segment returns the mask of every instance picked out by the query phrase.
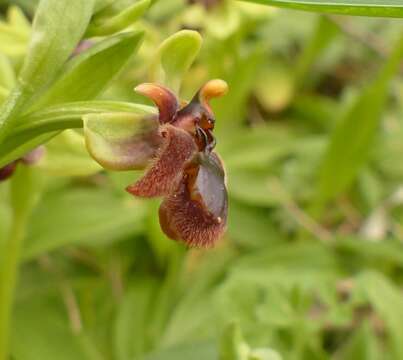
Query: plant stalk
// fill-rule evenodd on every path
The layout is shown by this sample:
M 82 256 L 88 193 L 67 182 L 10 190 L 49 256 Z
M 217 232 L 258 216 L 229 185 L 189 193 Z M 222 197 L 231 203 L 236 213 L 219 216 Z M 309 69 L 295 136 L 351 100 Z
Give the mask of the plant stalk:
M 12 220 L 7 241 L 4 243 L 0 266 L 0 360 L 8 360 L 10 353 L 10 342 L 11 322 L 16 289 L 19 275 L 19 268 L 23 243 L 25 237 L 27 225 L 31 212 L 37 200 L 39 193 L 38 185 L 36 175 L 33 169 L 26 166 L 20 165 L 11 180 L 10 193 L 10 203 L 13 213 Z
M 0 282 L 0 360 L 7 360 L 9 355 L 9 348 L 11 317 L 14 300 L 15 290 L 18 279 L 20 257 L 25 231 L 27 216 L 25 213 L 21 213 L 14 217 L 11 227 L 9 238 L 4 248 L 3 260 L 1 265 Z

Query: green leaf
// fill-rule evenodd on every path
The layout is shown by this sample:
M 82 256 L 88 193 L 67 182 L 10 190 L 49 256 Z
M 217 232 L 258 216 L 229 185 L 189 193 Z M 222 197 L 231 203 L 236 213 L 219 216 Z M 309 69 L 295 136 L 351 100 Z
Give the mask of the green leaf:
M 136 2 L 119 13 L 109 18 L 99 20 L 95 20 L 89 27 L 86 34 L 88 37 L 97 36 L 103 36 L 112 34 L 123 30 L 131 25 L 136 21 L 142 16 L 143 16 L 152 4 L 152 0 L 141 0 Z
M 148 314 L 151 311 L 157 283 L 150 278 L 141 278 L 136 280 L 126 293 L 118 312 L 115 327 L 115 351 L 117 360 L 132 360 L 142 355 L 147 348 L 148 336 L 147 337 L 148 323 Z
M 40 145 L 48 141 L 59 133 L 58 131 L 56 132 L 49 132 L 33 137 L 29 137 L 22 141 L 20 145 L 16 147 L 5 155 L 1 157 L 0 163 L 2 167 L 13 161 L 23 156 Z
M 274 6 L 306 11 L 334 13 L 349 15 L 384 17 L 403 17 L 403 3 L 399 0 L 329 0 L 242 0 L 245 1 L 252 2 Z
M 165 80 L 162 82 L 176 92 L 178 92 L 183 77 L 190 67 L 200 50 L 202 43 L 202 38 L 198 32 L 190 30 L 182 30 L 169 37 L 160 45 L 156 59 L 156 62 L 154 66 L 161 65 L 164 75 Z
M 320 53 L 330 45 L 335 37 L 339 32 L 339 30 L 336 25 L 323 16 L 321 16 L 318 20 L 311 38 L 307 44 L 305 45 L 296 65 L 295 76 L 296 86 L 298 87 L 302 84 L 310 69 L 312 65 L 317 59 Z
M 392 359 L 399 359 L 403 358 L 403 298 L 402 300 L 400 289 L 394 286 L 389 280 L 379 273 L 373 272 L 365 272 L 357 278 L 357 285 L 361 292 L 367 295 L 366 297 L 384 322 L 387 330 L 387 335 L 388 347 Z
M 51 0 L 42 0 L 38 7 L 33 24 L 33 32 L 27 56 L 23 65 L 19 78 L 20 82 L 32 92 L 52 81 L 65 62 L 69 57 L 84 33 L 92 14 L 95 0 L 73 0 L 69 1 Z
M 356 177 L 359 171 L 369 158 L 370 151 L 378 130 L 383 110 L 387 99 L 389 83 L 400 66 L 400 61 L 403 55 L 403 35 L 397 43 L 393 53 L 388 61 L 374 82 L 365 88 L 350 109 L 337 125 L 331 136 L 329 144 L 323 158 L 319 176 L 319 188 L 317 202 L 318 209 L 326 202 L 341 193 L 349 187 Z
M 88 153 L 85 147 L 85 143 L 84 136 L 73 130 L 67 130 L 50 140 L 46 145 L 46 149 L 45 153 L 36 167 L 47 172 L 48 174 L 60 176 L 87 176 L 92 175 L 103 169 L 87 155 Z
M 36 92 L 46 85 L 53 81 L 55 77 L 66 61 L 83 35 L 92 15 L 95 0 L 73 0 L 69 1 L 51 0 L 42 0 L 38 7 L 33 24 L 33 30 L 30 45 L 18 78 L 18 84 L 3 106 L 0 112 L 0 145 L 14 124 L 18 119 L 18 114 Z
M 23 19 L 24 15 L 22 14 L 20 9 L 14 6 L 10 6 L 7 12 L 6 21 L 0 21 L 0 51 L 9 56 L 13 58 L 18 58 L 26 53 L 27 48 L 29 40 L 29 36 L 31 31 L 31 27 L 28 21 Z
M 19 303 L 16 308 L 13 324 L 12 349 L 12 358 L 30 360 L 49 360 L 53 359 L 66 360 L 74 359 L 81 360 L 98 359 L 92 355 L 94 351 L 93 345 L 84 334 L 74 334 L 71 329 L 68 320 L 65 307 L 63 303 L 55 297 L 43 296 L 36 296 Z
M 61 131 L 70 128 L 81 128 L 83 125 L 82 116 L 92 113 L 115 112 L 132 112 L 138 114 L 149 114 L 154 113 L 154 109 L 148 106 L 129 103 L 109 101 L 89 101 L 81 102 L 67 103 L 43 109 L 39 111 L 33 112 L 25 116 L 20 126 L 16 127 L 0 146 L 0 167 L 22 156 L 29 151 L 41 144 L 46 142 Z
M 159 122 L 157 117 L 152 115 L 141 115 L 130 113 L 104 113 L 102 114 L 90 114 L 83 117 L 84 125 L 84 131 L 87 148 L 94 159 L 105 168 L 113 170 L 131 170 L 142 169 L 147 165 L 154 155 L 156 150 L 160 143 L 159 126 Z
M 65 189 L 54 191 L 45 195 L 36 209 L 28 227 L 28 234 L 24 251 L 24 259 L 31 259 L 45 253 L 67 245 L 80 244 L 92 245 L 96 247 L 132 236 L 140 232 L 143 226 L 145 211 L 141 203 L 136 201 L 128 201 L 112 194 L 104 189 Z
M 31 25 L 28 19 L 20 8 L 16 6 L 11 6 L 8 10 L 7 17 L 9 21 L 10 24 L 21 30 L 26 30 L 24 31 L 30 32 L 31 30 Z
M 45 106 L 58 104 L 63 102 L 67 102 L 91 100 L 100 94 L 110 82 L 124 67 L 130 60 L 135 53 L 140 44 L 143 37 L 143 32 L 128 32 L 107 39 L 95 45 L 91 48 L 68 62 L 62 70 L 62 75 L 35 105 L 33 109 L 38 109 Z

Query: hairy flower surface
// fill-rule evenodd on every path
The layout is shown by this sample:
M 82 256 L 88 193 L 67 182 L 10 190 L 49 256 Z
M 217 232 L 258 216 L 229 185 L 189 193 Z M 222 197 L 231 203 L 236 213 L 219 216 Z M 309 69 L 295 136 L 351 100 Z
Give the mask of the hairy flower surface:
M 153 101 L 160 112 L 156 117 L 126 115 L 125 126 L 130 122 L 130 129 L 123 134 L 114 133 L 110 126 L 121 126 L 122 120 L 117 114 L 105 116 L 107 130 L 90 116 L 84 119 L 84 127 L 89 152 L 104 167 L 116 170 L 125 170 L 144 167 L 146 171 L 142 178 L 127 187 L 127 191 L 135 196 L 147 198 L 164 197 L 159 213 L 161 227 L 165 234 L 172 239 L 182 241 L 192 247 L 212 247 L 225 231 L 227 219 L 228 203 L 224 167 L 218 155 L 214 152 L 215 140 L 213 133 L 215 119 L 209 103 L 211 99 L 226 94 L 227 84 L 221 80 L 211 80 L 201 88 L 190 102 L 182 107 L 176 95 L 169 89 L 159 84 L 147 83 L 137 86 L 135 90 Z

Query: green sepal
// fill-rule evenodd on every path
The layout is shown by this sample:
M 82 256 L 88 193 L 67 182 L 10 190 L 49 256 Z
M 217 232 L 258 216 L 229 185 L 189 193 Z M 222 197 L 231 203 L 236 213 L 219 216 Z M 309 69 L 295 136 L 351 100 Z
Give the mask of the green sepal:
M 103 167 L 110 170 L 136 170 L 145 168 L 156 152 L 162 141 L 161 137 L 158 130 L 159 126 L 158 118 L 154 115 L 142 115 L 130 113 L 118 113 L 89 114 L 83 117 L 84 125 L 84 131 L 87 149 L 93 158 Z
M 156 59 L 153 67 L 154 77 L 162 77 L 162 79 L 155 79 L 166 85 L 175 92 L 178 92 L 183 78 L 195 59 L 200 50 L 202 43 L 202 37 L 197 31 L 187 30 L 183 30 L 174 34 L 168 38 L 160 45 Z M 163 74 L 159 75 L 161 69 Z

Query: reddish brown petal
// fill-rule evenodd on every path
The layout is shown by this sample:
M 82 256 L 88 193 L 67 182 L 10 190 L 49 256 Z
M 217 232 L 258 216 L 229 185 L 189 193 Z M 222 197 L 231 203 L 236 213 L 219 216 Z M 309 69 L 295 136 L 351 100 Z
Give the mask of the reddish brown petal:
M 218 157 L 214 154 L 206 155 L 200 154 L 199 164 L 192 164 L 187 166 L 184 172 L 185 176 L 179 184 L 175 192 L 165 199 L 161 205 L 159 213 L 161 228 L 167 236 L 175 240 L 180 240 L 192 247 L 212 247 L 225 230 L 227 217 L 228 203 L 223 169 Z
M 216 79 L 208 82 L 199 90 L 190 103 L 185 106 L 177 112 L 173 124 L 188 131 L 188 132 L 195 133 L 196 127 L 200 127 L 205 130 L 212 130 L 214 127 L 214 115 L 210 106 L 209 102 L 211 99 L 225 95 L 228 90 L 228 86 L 226 82 L 222 80 Z
M 185 131 L 168 124 L 161 128 L 161 133 L 165 140 L 158 153 L 152 165 L 143 177 L 134 184 L 127 187 L 127 191 L 136 196 L 145 197 L 155 197 L 169 194 L 181 177 L 183 168 L 186 162 L 193 157 L 197 149 L 194 139 Z
M 14 172 L 16 168 L 17 164 L 17 162 L 16 161 L 9 164 L 2 168 L 0 168 L 0 181 L 3 181 L 9 178 Z
M 148 83 L 144 83 L 139 85 L 135 89 L 135 91 L 151 99 L 159 109 L 159 119 L 161 123 L 168 123 L 172 121 L 176 113 L 179 108 L 178 100 L 174 94 L 170 90 L 163 86 L 158 84 Z

